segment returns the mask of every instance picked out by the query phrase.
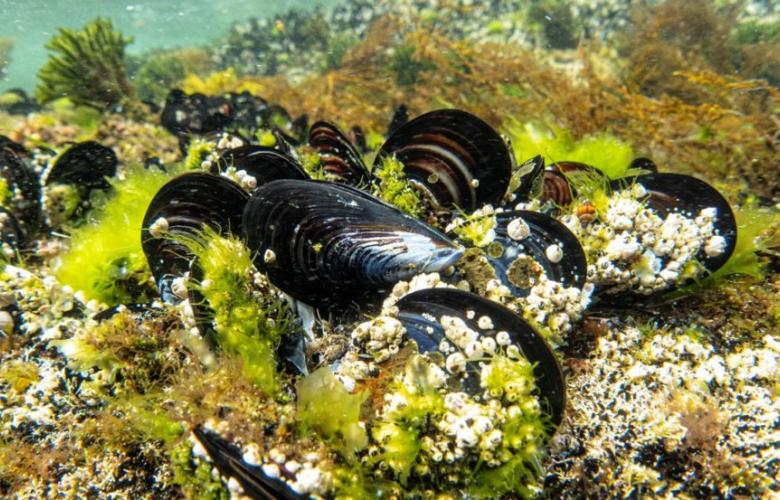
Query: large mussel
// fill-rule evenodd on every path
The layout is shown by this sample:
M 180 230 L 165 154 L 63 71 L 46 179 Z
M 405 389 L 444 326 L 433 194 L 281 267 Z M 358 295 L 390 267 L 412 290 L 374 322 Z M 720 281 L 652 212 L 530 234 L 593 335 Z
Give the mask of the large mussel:
M 255 254 L 255 262 L 259 270 L 267 273 L 271 282 L 296 299 L 315 306 L 323 306 L 372 296 L 385 291 L 397 281 L 410 278 L 417 273 L 440 271 L 452 265 L 463 251 L 438 231 L 361 191 L 347 186 L 314 181 L 280 180 L 259 187 L 247 203 L 243 219 L 243 229 L 247 243 Z
M 509 184 L 512 162 L 509 150 L 500 135 L 486 123 L 472 114 L 460 110 L 446 109 L 425 113 L 406 123 L 393 132 L 378 153 L 375 168 L 380 167 L 385 158 L 395 156 L 404 166 L 404 172 L 408 180 L 423 193 L 434 208 L 458 208 L 470 212 L 486 204 L 497 204 L 503 197 Z
M 472 331 L 480 334 L 479 340 L 488 337 L 494 340 L 491 345 L 516 345 L 522 354 L 533 365 L 540 397 L 546 402 L 547 410 L 554 425 L 560 425 L 565 408 L 565 388 L 563 374 L 554 352 L 544 338 L 519 316 L 497 303 L 474 294 L 451 288 L 434 288 L 417 291 L 403 297 L 395 304 L 398 308 L 398 319 L 403 323 L 408 337 L 415 341 L 421 353 L 441 352 L 442 341 L 446 340 L 445 329 L 442 325 L 442 318 L 456 318 Z M 467 375 L 462 387 L 468 392 L 473 393 L 479 389 L 479 367 L 477 362 L 469 362 L 466 368 Z M 508 340 L 496 339 L 499 332 L 508 335 Z
M 164 293 L 169 290 L 172 279 L 181 276 L 190 269 L 191 255 L 182 239 L 197 237 L 205 227 L 210 227 L 221 234 L 238 233 L 241 229 L 242 214 L 248 195 L 238 185 L 226 178 L 205 173 L 188 173 L 173 179 L 161 188 L 151 202 L 144 217 L 142 231 L 142 246 L 151 270 L 157 284 Z
M 251 177 L 252 181 L 249 185 L 254 187 L 268 183 L 275 180 L 288 179 L 309 179 L 308 175 L 300 164 L 292 157 L 273 148 L 254 145 L 245 145 L 240 147 L 226 150 L 211 167 L 211 173 L 217 174 L 223 172 L 232 167 L 239 172 L 243 171 L 245 175 Z

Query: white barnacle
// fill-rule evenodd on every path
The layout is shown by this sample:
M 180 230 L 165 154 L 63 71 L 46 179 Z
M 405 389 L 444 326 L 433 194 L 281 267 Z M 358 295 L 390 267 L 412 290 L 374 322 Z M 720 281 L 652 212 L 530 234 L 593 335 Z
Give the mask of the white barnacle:
M 715 257 L 720 255 L 725 251 L 727 244 L 727 240 L 723 236 L 717 235 L 710 238 L 706 243 L 704 248 L 705 252 L 708 257 Z
M 503 330 L 496 333 L 496 341 L 498 345 L 505 346 L 509 345 L 511 341 L 511 340 L 510 336 L 508 332 Z
M 270 249 L 268 249 L 264 252 L 263 259 L 266 264 L 272 264 L 276 262 L 276 255 L 274 251 Z
M 149 228 L 150 235 L 154 238 L 160 238 L 164 236 L 165 232 L 167 232 L 169 228 L 169 223 L 165 217 L 159 217 L 153 222 Z
M 482 316 L 478 319 L 478 323 L 479 328 L 485 330 L 492 329 L 493 327 L 493 323 L 491 318 L 487 316 Z
M 507 226 L 507 233 L 511 239 L 518 241 L 524 240 L 526 238 L 530 235 L 530 229 L 528 225 L 524 220 L 520 218 L 512 219 Z
M 447 370 L 451 373 L 458 373 L 462 372 L 465 368 L 466 364 L 466 360 L 462 353 L 457 352 L 449 355 L 446 359 L 445 365 Z
M 558 244 L 554 244 L 547 247 L 545 251 L 546 256 L 550 262 L 554 263 L 558 263 L 562 260 L 563 256 L 563 250 Z
M 475 178 L 471 180 L 471 186 L 476 189 L 478 187 L 479 187 L 480 182 L 479 181 L 477 178 Z

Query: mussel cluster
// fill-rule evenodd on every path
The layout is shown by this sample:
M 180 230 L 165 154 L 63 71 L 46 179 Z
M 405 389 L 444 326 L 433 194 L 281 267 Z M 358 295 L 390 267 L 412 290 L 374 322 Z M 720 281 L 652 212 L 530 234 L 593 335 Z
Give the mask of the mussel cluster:
M 14 260 L 19 252 L 27 249 L 38 241 L 38 236 L 49 230 L 60 230 L 62 224 L 69 220 L 74 220 L 85 214 L 93 204 L 110 186 L 107 180 L 117 172 L 118 160 L 113 150 L 93 141 L 87 141 L 70 145 L 59 153 L 47 148 L 38 148 L 32 151 L 4 136 L 0 136 L 0 225 L 3 259 Z
M 171 292 L 182 279 L 198 280 L 198 261 L 187 242 L 202 237 L 205 229 L 239 238 L 252 251 L 255 268 L 300 311 L 316 311 L 332 328 L 319 328 L 304 314 L 305 341 L 292 350 L 306 362 L 293 364 L 300 375 L 322 367 L 350 392 L 370 391 L 371 406 L 362 425 L 364 437 L 355 452 L 364 473 L 385 493 L 404 486 L 418 493 L 438 491 L 503 492 L 500 485 L 509 483 L 531 494 L 541 448 L 563 419 L 565 403 L 564 377 L 552 346 L 562 343 L 589 304 L 604 300 L 614 304 L 668 291 L 720 268 L 730 256 L 736 240 L 736 225 L 729 205 L 714 188 L 692 177 L 657 172 L 649 160 L 635 162 L 626 178 L 609 179 L 594 166 L 562 161 L 546 167 L 540 156 L 517 165 L 506 141 L 489 125 L 467 112 L 447 109 L 430 112 L 408 121 L 397 117 L 369 168 L 364 144 L 356 143 L 331 122 L 319 121 L 310 126 L 307 144 L 295 149 L 281 133 L 273 145 L 259 145 L 239 137 L 197 171 L 174 178 L 158 192 L 147 210 L 142 232 L 143 249 L 164 299 L 175 303 L 189 296 Z M 250 496 L 294 498 L 329 496 L 338 478 L 316 459 L 267 449 L 260 457 L 204 426 L 193 432 L 220 471 Z M 212 132 L 213 126 L 192 126 L 193 116 L 207 117 L 216 104 L 176 94 L 170 98 L 163 120 L 174 120 L 182 133 Z M 348 343 L 335 355 L 321 354 L 339 325 L 347 325 Z M 303 149 L 316 158 L 316 176 L 299 154 Z M 416 208 L 400 202 L 389 190 L 403 194 Z M 190 306 L 209 306 L 189 295 Z M 279 349 L 279 357 L 292 356 L 289 349 Z

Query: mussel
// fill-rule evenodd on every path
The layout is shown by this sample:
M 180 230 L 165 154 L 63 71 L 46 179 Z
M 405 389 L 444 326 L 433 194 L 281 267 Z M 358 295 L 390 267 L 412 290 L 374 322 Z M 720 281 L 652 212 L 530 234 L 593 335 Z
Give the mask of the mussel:
M 272 283 L 298 300 L 318 307 L 348 302 L 359 297 L 364 300 L 385 290 L 399 280 L 407 279 L 418 273 L 440 271 L 450 266 L 460 257 L 462 250 L 440 232 L 363 192 L 345 185 L 303 180 L 279 180 L 260 186 L 251 196 L 243 215 L 243 229 L 246 242 L 255 255 L 256 267 L 267 274 Z
M 404 172 L 408 180 L 423 193 L 434 208 L 451 208 L 458 207 L 468 213 L 486 204 L 497 204 L 504 196 L 510 181 L 512 162 L 509 150 L 500 135 L 486 123 L 477 117 L 464 111 L 452 109 L 445 109 L 430 112 L 419 116 L 396 129 L 378 152 L 374 168 L 380 168 L 384 158 L 395 156 L 404 166 Z
M 26 148 L 0 135 L 0 180 L 4 186 L 3 193 L 4 197 L 0 203 L 16 220 L 21 240 L 25 239 L 38 229 L 41 219 L 41 189 L 38 176 L 29 164 Z
M 713 273 L 727 262 L 734 250 L 737 238 L 737 226 L 735 217 L 728 201 L 714 188 L 706 182 L 691 176 L 683 174 L 654 172 L 649 174 L 616 180 L 611 183 L 612 190 L 628 189 L 635 183 L 640 184 L 647 192 L 647 205 L 663 217 L 671 213 L 678 213 L 694 219 L 703 209 L 715 209 L 714 221 L 715 235 L 722 237 L 725 244 L 719 252 L 714 253 L 700 252 L 697 258 L 706 269 Z
M 370 175 L 360 155 L 350 141 L 334 124 L 324 121 L 319 121 L 313 124 L 309 132 L 309 143 L 320 155 L 322 168 L 329 174 L 333 176 L 340 182 L 354 186 L 367 185 Z
M 115 175 L 119 160 L 113 150 L 94 141 L 86 141 L 74 145 L 59 156 L 44 176 L 45 185 L 60 184 L 68 184 L 77 186 L 86 193 L 94 189 L 107 189 L 109 185 L 106 179 Z
M 238 234 L 241 229 L 242 214 L 248 195 L 238 185 L 226 178 L 205 173 L 188 173 L 171 180 L 160 189 L 151 202 L 144 217 L 141 236 L 143 249 L 156 282 L 163 292 L 170 288 L 170 281 L 174 278 L 182 275 L 190 269 L 191 254 L 181 239 L 186 238 L 196 238 L 202 229 L 209 227 L 222 234 L 233 233 Z
M 415 341 L 421 353 L 440 352 L 440 346 L 445 334 L 441 321 L 442 317 L 457 318 L 473 331 L 495 340 L 498 332 L 507 332 L 510 344 L 518 347 L 521 353 L 533 366 L 540 397 L 546 402 L 547 410 L 555 427 L 561 424 L 565 408 L 565 387 L 563 374 L 553 350 L 540 334 L 523 319 L 501 305 L 472 293 L 450 288 L 434 288 L 417 291 L 403 297 L 396 304 L 399 310 L 398 318 L 403 324 L 409 338 Z M 467 377 L 463 383 L 465 391 L 473 393 L 479 389 L 479 369 L 478 362 L 468 362 L 466 367 Z M 499 339 L 495 345 L 503 345 L 506 341 Z

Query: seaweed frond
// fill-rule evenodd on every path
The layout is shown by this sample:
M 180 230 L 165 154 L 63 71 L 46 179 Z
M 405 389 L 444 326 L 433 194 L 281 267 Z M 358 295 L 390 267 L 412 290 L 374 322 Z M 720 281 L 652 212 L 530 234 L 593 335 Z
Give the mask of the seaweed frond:
M 109 19 L 96 18 L 79 31 L 63 28 L 47 43 L 46 48 L 52 53 L 47 62 L 38 72 L 39 84 L 36 90 L 36 97 L 42 104 L 63 97 L 67 97 L 74 103 L 104 110 L 134 97 L 134 89 L 127 75 L 125 48 L 133 40 L 116 30 Z

